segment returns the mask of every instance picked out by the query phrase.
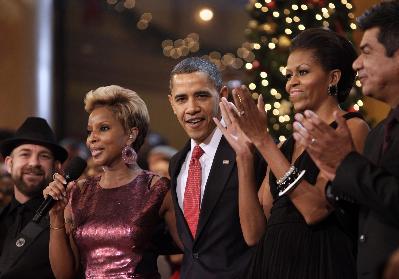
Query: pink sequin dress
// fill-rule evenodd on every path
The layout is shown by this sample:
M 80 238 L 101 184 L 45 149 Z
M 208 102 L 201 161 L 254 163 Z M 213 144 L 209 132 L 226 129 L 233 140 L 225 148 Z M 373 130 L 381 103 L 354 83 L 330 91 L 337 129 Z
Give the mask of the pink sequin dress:
M 144 171 L 131 182 L 120 187 L 108 189 L 101 188 L 99 184 L 100 177 L 94 178 L 89 178 L 81 188 L 72 189 L 70 200 L 75 227 L 72 233 L 79 250 L 80 260 L 87 278 L 127 278 L 156 279 L 160 278 L 157 269 L 156 261 L 158 256 L 153 246 L 152 240 L 157 227 L 162 221 L 158 211 L 169 188 L 169 179 L 161 178 L 151 186 L 151 181 L 158 178 L 155 174 Z

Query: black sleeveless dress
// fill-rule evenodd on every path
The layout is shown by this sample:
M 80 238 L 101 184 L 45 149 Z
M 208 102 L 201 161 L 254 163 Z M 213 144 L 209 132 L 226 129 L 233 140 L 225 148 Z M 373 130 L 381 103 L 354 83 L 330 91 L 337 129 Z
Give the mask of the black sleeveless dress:
M 298 210 L 287 196 L 278 197 L 277 185 L 275 176 L 270 172 L 270 187 L 274 200 L 266 231 L 263 237 L 259 242 L 250 266 L 248 278 L 291 279 L 356 279 L 356 259 L 357 209 L 355 205 L 343 202 L 337 205 L 336 210 L 325 219 L 314 225 L 308 225 Z M 314 186 L 319 170 L 305 150 L 294 163 L 299 170 L 306 170 L 305 179 Z M 289 161 L 291 161 L 295 140 L 291 137 L 282 145 L 281 150 Z M 359 113 L 347 113 L 344 118 L 361 117 Z M 331 126 L 335 128 L 337 123 L 333 122 Z

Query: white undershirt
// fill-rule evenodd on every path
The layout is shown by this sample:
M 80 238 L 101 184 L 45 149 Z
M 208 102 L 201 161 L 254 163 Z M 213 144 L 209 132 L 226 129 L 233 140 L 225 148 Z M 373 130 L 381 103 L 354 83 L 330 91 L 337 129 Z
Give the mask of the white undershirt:
M 222 135 L 221 131 L 217 128 L 215 128 L 211 135 L 202 143 L 199 146 L 203 149 L 204 153 L 199 160 L 201 164 L 201 205 L 205 189 L 206 183 L 209 175 L 215 154 L 218 146 L 221 139 Z M 192 151 L 196 144 L 192 138 L 191 140 L 191 150 L 187 154 L 186 158 L 183 164 L 182 164 L 180 172 L 177 178 L 177 185 L 176 190 L 179 206 L 183 211 L 183 202 L 185 190 L 189 167 L 189 163 L 191 159 Z

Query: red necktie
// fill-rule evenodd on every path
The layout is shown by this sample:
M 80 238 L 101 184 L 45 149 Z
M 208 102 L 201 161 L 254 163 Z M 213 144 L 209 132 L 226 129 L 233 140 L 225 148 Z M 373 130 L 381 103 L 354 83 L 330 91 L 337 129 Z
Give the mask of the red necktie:
M 201 187 L 201 165 L 199 159 L 203 154 L 205 152 L 197 145 L 193 148 L 192 156 L 190 162 L 184 197 L 183 205 L 184 215 L 193 236 L 194 238 L 196 233 L 198 222 L 200 209 Z

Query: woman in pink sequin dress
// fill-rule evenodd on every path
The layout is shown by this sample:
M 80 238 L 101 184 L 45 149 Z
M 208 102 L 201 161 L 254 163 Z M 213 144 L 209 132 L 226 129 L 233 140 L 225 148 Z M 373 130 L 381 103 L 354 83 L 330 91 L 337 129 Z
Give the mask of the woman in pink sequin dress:
M 131 278 L 152 279 L 159 278 L 156 261 L 158 255 L 154 239 L 158 228 L 165 219 L 174 238 L 178 242 L 175 226 L 175 217 L 169 189 L 169 180 L 139 168 L 134 157 L 135 153 L 130 147 L 137 151 L 142 145 L 148 129 L 149 117 L 146 105 L 140 97 L 133 91 L 112 85 L 88 92 L 85 99 L 85 109 L 89 114 L 87 144 L 95 164 L 103 167 L 103 173 L 97 177 L 92 177 L 73 183 L 69 183 L 66 190 L 63 184 L 65 180 L 60 174 L 54 174 L 55 179 L 44 191 L 45 196 L 50 195 L 58 201 L 50 212 L 50 260 L 53 271 L 57 278 L 75 278 L 80 268 L 84 270 L 86 278 Z

